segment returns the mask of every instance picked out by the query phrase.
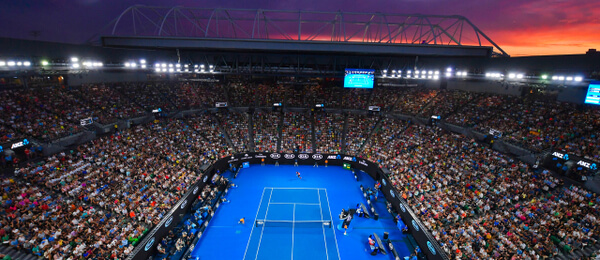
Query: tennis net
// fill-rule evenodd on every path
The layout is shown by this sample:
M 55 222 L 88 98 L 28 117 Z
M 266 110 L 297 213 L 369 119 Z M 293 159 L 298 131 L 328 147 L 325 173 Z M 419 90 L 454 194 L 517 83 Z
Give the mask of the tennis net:
M 305 220 L 301 221 L 281 220 L 268 220 L 260 219 L 255 221 L 255 227 L 286 227 L 293 228 L 291 227 L 298 228 L 319 228 L 323 227 L 327 228 L 331 228 L 332 224 L 332 220 Z

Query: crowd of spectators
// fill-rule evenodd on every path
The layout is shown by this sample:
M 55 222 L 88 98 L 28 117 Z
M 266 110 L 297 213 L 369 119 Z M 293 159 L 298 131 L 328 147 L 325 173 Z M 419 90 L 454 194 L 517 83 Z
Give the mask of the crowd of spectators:
M 281 141 L 281 152 L 287 153 L 296 152 L 312 153 L 312 131 L 311 129 L 312 115 L 305 112 L 285 112 L 283 116 L 284 116 Z
M 0 117 L 0 121 L 4 127 L 9 127 L 14 131 L 8 131 L 4 134 L 7 140 L 28 137 L 34 137 L 45 141 L 76 133 L 80 131 L 80 126 L 52 112 L 52 108 L 49 103 L 37 96 L 36 91 L 21 89 L 16 90 L 8 90 L 0 91 L 0 97 L 2 101 Z M 69 109 L 69 107 L 61 105 L 59 109 Z
M 234 147 L 236 152 L 242 152 L 251 150 L 250 145 L 250 139 L 248 127 L 249 127 L 249 115 L 246 113 L 228 112 L 230 113 L 219 113 L 215 114 L 218 118 L 221 124 L 222 129 L 227 132 L 230 139 Z
M 424 107 L 419 113 L 424 116 L 427 117 L 434 115 L 441 116 L 445 118 L 445 115 L 452 114 L 456 110 L 470 103 L 470 101 L 478 95 L 478 94 L 474 92 L 470 92 L 453 90 L 445 90 L 441 91 L 431 100 L 430 105 Z
M 355 155 L 359 154 L 361 148 L 375 127 L 379 117 L 371 115 L 359 115 L 351 114 L 347 116 L 347 130 L 345 140 L 345 152 L 348 154 Z
M 314 125 L 315 129 L 316 145 L 316 152 L 321 153 L 340 153 L 342 148 L 342 144 L 343 130 L 345 119 L 343 114 L 320 112 L 314 114 L 315 118 Z
M 361 156 L 377 162 L 391 171 L 390 179 L 405 199 L 452 258 L 463 259 L 510 259 L 516 257 L 523 259 L 536 259 L 552 257 L 560 253 L 567 254 L 597 241 L 599 237 L 597 219 L 600 215 L 598 207 L 599 197 L 587 190 L 573 186 L 567 187 L 547 171 L 536 171 L 526 164 L 512 159 L 462 136 L 433 127 L 412 124 L 399 135 L 394 134 L 401 129 L 401 122 L 390 131 L 384 129 L 394 124 L 393 119 L 384 118 L 381 123 L 382 129 L 376 131 L 371 143 Z M 390 141 L 381 141 L 396 136 Z
M 226 93 L 226 89 L 222 84 L 194 82 L 184 82 L 175 87 L 173 102 L 178 110 L 200 109 L 207 108 L 211 108 L 215 106 L 216 102 L 227 102 Z
M 144 232 L 156 224 L 179 199 L 192 184 L 201 179 L 200 166 L 229 154 L 218 128 L 210 114 L 191 119 L 158 121 L 144 126 L 139 126 L 110 135 L 80 146 L 69 152 L 57 154 L 38 164 L 26 166 L 15 171 L 16 176 L 32 184 L 34 188 L 14 184 L 10 179 L 3 182 L 10 187 L 4 188 L 3 205 L 9 214 L 3 215 L 1 220 L 10 244 L 18 248 L 29 249 L 51 259 L 61 256 L 65 259 L 71 256 L 77 258 L 91 256 L 104 259 L 120 258 L 130 252 Z
M 253 119 L 253 125 L 254 147 L 255 151 L 260 152 L 276 152 L 279 138 L 279 131 L 281 127 L 281 113 L 260 112 L 256 112 L 252 115 Z
M 482 259 L 519 257 L 523 259 L 537 259 L 571 252 L 599 240 L 598 223 L 600 198 L 587 190 L 573 186 L 567 186 L 547 172 L 538 170 L 479 144 L 474 140 L 431 126 L 424 126 L 385 116 L 315 112 L 266 112 L 258 109 L 255 113 L 204 113 L 186 119 L 162 119 L 105 136 L 34 164 L 28 164 L 15 170 L 16 178 L 0 178 L 3 194 L 0 201 L 5 213 L 0 215 L 0 236 L 8 245 L 52 259 L 90 257 L 106 259 L 120 258 L 129 253 L 145 232 L 157 223 L 193 183 L 202 178 L 199 167 L 231 154 L 254 149 L 259 152 L 276 151 L 280 141 L 280 152 L 303 152 L 340 153 L 345 146 L 345 153 L 375 161 L 392 172 L 389 179 L 452 258 Z M 269 106 L 278 101 L 295 107 L 320 102 L 340 108 L 364 108 L 372 103 L 401 114 L 418 115 L 442 115 L 445 121 L 487 133 L 491 128 L 502 132 L 505 140 L 538 152 L 550 148 L 557 148 L 593 160 L 600 161 L 600 110 L 546 99 L 542 96 L 513 97 L 494 94 L 475 94 L 470 92 L 405 89 L 347 90 L 316 85 L 295 86 L 259 84 L 206 85 L 193 83 L 142 83 L 136 84 L 92 85 L 71 89 L 59 87 L 0 91 L 0 133 L 3 143 L 31 136 L 47 141 L 80 130 L 79 119 L 92 116 L 102 123 L 139 115 L 156 108 L 172 111 L 191 108 L 208 108 L 218 101 L 228 101 L 236 106 Z M 251 121 L 254 140 L 249 139 Z M 342 141 L 345 124 L 347 137 Z M 226 132 L 233 146 L 228 145 Z

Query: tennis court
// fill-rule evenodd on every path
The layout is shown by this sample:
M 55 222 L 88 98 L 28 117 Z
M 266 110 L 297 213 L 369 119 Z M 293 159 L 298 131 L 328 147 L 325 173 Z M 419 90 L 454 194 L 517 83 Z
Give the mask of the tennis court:
M 351 259 L 356 260 L 393 259 L 390 254 L 373 256 L 368 253 L 367 237 L 375 232 L 381 235 L 385 232 L 389 232 L 392 242 L 401 255 L 409 255 L 413 249 L 409 237 L 398 230 L 391 215 L 387 214 L 384 199 L 373 204 L 381 214 L 379 220 L 360 218 L 353 220 L 353 231 L 345 235 L 335 227 L 340 224 L 338 215 L 342 208 L 354 208 L 358 202 L 365 202 L 359 186 L 372 187 L 375 181 L 365 173 L 358 172 L 358 182 L 352 172 L 339 167 L 320 167 L 283 165 L 279 166 L 269 165 L 253 165 L 241 171 L 237 178 L 231 180 L 240 187 L 230 190 L 226 197 L 232 202 L 223 205 L 216 210 L 213 218 L 192 253 L 193 260 L 223 259 L 289 259 Z M 246 224 L 237 224 L 242 216 L 246 220 Z M 302 179 L 297 178 L 295 171 L 302 172 Z M 332 220 L 332 227 L 321 224 Z M 256 226 L 257 221 L 264 221 Z
M 332 224 L 332 214 L 329 207 L 327 191 L 322 188 L 270 188 L 264 188 L 258 210 L 256 214 L 256 218 L 244 256 L 246 260 L 255 259 L 340 259 L 337 242 Z

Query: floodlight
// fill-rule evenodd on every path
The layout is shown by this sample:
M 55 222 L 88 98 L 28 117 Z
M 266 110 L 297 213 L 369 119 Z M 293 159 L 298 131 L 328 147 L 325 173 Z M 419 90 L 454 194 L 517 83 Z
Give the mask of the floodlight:
M 563 80 L 566 78 L 563 76 L 559 76 L 558 79 L 562 81 Z
M 431 71 L 428 71 L 428 74 L 431 75 L 433 74 L 433 71 L 429 70 Z
M 80 60 L 76 57 L 72 57 L 71 60 L 71 62 L 77 62 Z
M 160 72 L 162 70 L 159 68 L 155 68 L 155 69 L 156 72 Z
M 453 69 L 449 67 L 446 69 L 447 72 L 451 72 L 452 70 Z
M 0 61 L 0 66 L 6 66 L 6 62 L 2 61 Z
M 136 63 L 132 62 L 131 64 L 130 62 L 130 66 L 133 68 L 136 68 L 137 64 L 136 66 Z
M 130 67 L 130 63 L 127 62 L 123 65 L 125 65 L 125 67 Z
M 540 77 L 544 80 L 545 80 L 549 77 L 547 75 L 543 75 Z
M 517 77 L 519 79 L 521 79 L 525 76 L 522 74 L 518 74 Z
M 160 66 L 160 64 L 159 63 L 155 63 L 155 68 L 161 67 Z
M 439 80 L 439 75 L 434 75 L 434 80 Z
M 146 60 L 145 59 L 141 59 L 140 62 L 140 64 L 146 64 Z
M 446 72 L 445 76 L 447 77 L 451 77 L 452 75 L 452 73 L 450 72 Z
M 485 76 L 486 77 L 491 77 L 491 74 L 490 73 L 486 73 Z
M 18 63 L 17 61 L 17 66 L 22 66 L 23 64 L 23 63 L 19 61 Z
M 510 73 L 508 77 L 511 79 L 514 79 L 516 76 L 516 74 L 514 73 Z
M 175 70 L 173 68 L 169 68 L 169 72 L 173 72 Z
M 415 74 L 420 74 L 420 71 L 417 70 L 416 72 L 415 70 Z
M 579 76 L 578 76 L 573 79 L 577 82 L 581 82 L 583 79 L 583 77 Z
M 435 71 L 434 73 L 435 75 L 439 75 L 441 73 L 439 71 Z
M 172 63 L 168 65 L 169 68 L 173 68 L 173 64 Z
M 387 74 L 387 70 L 386 70 L 381 71 L 385 74 L 386 72 Z
M 27 61 L 26 61 L 22 63 L 24 64 L 22 65 L 27 66 L 31 66 L 31 62 Z
M 569 76 L 567 77 L 566 78 L 567 81 L 572 81 L 573 79 L 573 77 Z
M 558 80 L 558 76 L 552 76 L 552 80 Z
M 164 72 L 167 72 L 167 69 L 166 68 L 162 68 L 163 73 Z
M 206 66 L 203 64 L 201 64 L 200 67 L 203 68 Z
M 141 67 L 142 69 L 146 69 L 146 64 L 142 64 Z
M 75 68 L 79 68 L 81 66 L 77 63 L 75 63 L 71 65 L 73 66 L 71 67 Z
M 9 61 L 7 62 L 8 66 L 15 66 L 16 64 L 17 63 L 13 61 Z
M 178 63 L 174 66 L 178 67 L 181 67 L 181 64 Z
M 161 66 L 162 67 L 164 68 L 168 66 L 167 65 L 166 63 L 162 63 Z

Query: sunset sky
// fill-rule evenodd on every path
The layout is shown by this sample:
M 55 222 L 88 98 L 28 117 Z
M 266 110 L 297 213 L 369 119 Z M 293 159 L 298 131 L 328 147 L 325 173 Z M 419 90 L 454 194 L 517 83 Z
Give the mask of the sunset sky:
M 359 12 L 412 13 L 454 15 L 463 15 L 469 19 L 511 56 L 567 54 L 582 54 L 591 48 L 600 49 L 600 0 L 482 0 L 477 1 L 455 0 L 373 0 L 369 1 L 317 0 L 290 1 L 282 0 L 212 0 L 133 1 L 127 0 L 28 0 L 10 1 L 6 0 L 0 3 L 2 11 L 0 37 L 32 39 L 30 31 L 40 31 L 39 40 L 75 43 L 83 43 L 91 37 L 101 32 L 103 28 L 128 7 L 135 4 L 172 7 L 177 6 L 213 8 L 218 7 L 228 8 L 269 9 Z

